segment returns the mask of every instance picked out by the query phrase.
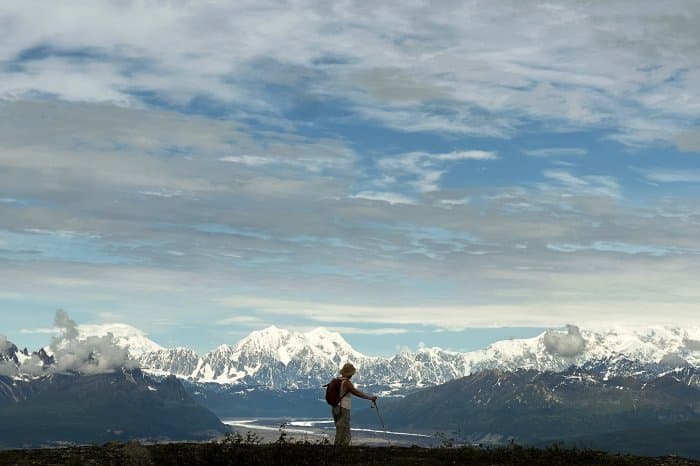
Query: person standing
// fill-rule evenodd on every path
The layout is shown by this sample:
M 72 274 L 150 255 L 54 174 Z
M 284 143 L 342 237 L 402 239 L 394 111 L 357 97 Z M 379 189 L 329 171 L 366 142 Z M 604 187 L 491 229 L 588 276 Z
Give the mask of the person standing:
M 356 373 L 356 368 L 350 363 L 346 363 L 340 370 L 341 377 L 335 379 L 340 381 L 339 386 L 339 392 L 340 402 L 332 407 L 332 412 L 336 430 L 335 442 L 335 446 L 349 446 L 351 441 L 350 414 L 352 399 L 352 395 L 374 402 L 378 399 L 376 396 L 368 395 L 356 388 L 351 381 L 352 376 Z

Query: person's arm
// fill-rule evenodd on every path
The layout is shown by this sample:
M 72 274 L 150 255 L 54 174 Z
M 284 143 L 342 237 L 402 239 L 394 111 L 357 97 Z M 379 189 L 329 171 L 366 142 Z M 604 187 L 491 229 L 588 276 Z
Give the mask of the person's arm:
M 372 401 L 376 401 L 378 397 L 374 396 L 368 395 L 361 391 L 355 388 L 351 381 L 347 380 L 345 381 L 346 385 L 346 392 L 348 392 L 358 397 Z

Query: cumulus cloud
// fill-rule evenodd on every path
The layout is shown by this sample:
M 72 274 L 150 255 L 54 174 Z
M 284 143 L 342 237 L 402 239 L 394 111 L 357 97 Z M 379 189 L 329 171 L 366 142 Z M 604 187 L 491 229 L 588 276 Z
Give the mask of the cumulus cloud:
M 122 367 L 133 368 L 137 366 L 136 362 L 129 358 L 128 350 L 117 346 L 112 334 L 100 337 L 89 337 L 84 340 L 67 341 L 55 354 L 57 371 L 71 371 L 88 374 L 92 374 L 112 372 Z
M 94 374 L 112 372 L 122 367 L 131 368 L 136 367 L 137 363 L 129 357 L 128 349 L 118 346 L 113 334 L 109 333 L 103 336 L 91 336 L 84 339 L 79 339 L 79 333 L 77 323 L 68 317 L 67 312 L 58 309 L 54 321 L 54 326 L 60 329 L 61 335 L 53 339 L 51 347 L 56 364 L 50 369 L 61 372 L 76 372 L 86 374 Z
M 27 375 L 33 377 L 37 377 L 45 374 L 47 370 L 51 370 L 46 366 L 44 361 L 40 357 L 37 353 L 32 353 L 30 357 L 22 362 L 19 368 L 19 373 L 23 375 Z
M 58 345 L 63 340 L 76 340 L 79 334 L 76 322 L 69 318 L 68 314 L 63 309 L 57 309 L 54 320 L 54 326 L 61 330 L 62 332 L 61 336 L 54 338 L 54 345 Z
M 55 313 L 54 324 L 55 328 L 60 332 L 59 336 L 53 338 L 49 347 L 51 355 L 43 350 L 33 353 L 27 358 L 23 360 L 19 368 L 15 368 L 14 373 L 5 363 L 0 369 L 0 375 L 15 375 L 19 373 L 33 377 L 51 373 L 70 372 L 84 374 L 96 374 L 112 372 L 121 368 L 132 368 L 137 367 L 137 363 L 130 357 L 127 349 L 119 346 L 113 334 L 109 333 L 102 336 L 92 336 L 85 338 L 79 338 L 79 332 L 77 323 L 69 317 L 65 310 L 59 309 Z M 0 336 L 0 349 L 10 346 L 6 338 Z
M 551 354 L 566 357 L 573 357 L 581 354 L 584 350 L 586 345 L 586 341 L 582 336 L 578 327 L 573 325 L 566 325 L 566 334 L 552 329 L 544 333 L 543 342 L 547 351 Z
M 2 335 L 0 335 L 0 353 L 6 353 L 13 345 L 13 343 L 8 340 L 6 336 Z

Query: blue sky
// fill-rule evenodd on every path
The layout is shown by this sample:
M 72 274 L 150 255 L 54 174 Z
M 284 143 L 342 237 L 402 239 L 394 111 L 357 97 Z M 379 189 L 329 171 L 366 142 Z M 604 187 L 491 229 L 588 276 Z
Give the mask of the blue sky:
M 209 349 L 270 324 L 303 330 L 320 325 L 339 330 L 364 353 L 385 353 L 422 344 L 469 350 L 500 338 L 530 336 L 548 327 L 663 324 L 698 325 L 700 233 L 700 7 L 691 0 L 639 5 L 636 1 L 588 2 L 488 2 L 431 4 L 333 5 L 323 2 L 74 1 L 53 5 L 30 1 L 0 7 L 0 245 L 0 314 L 7 315 L 2 331 L 20 344 L 39 345 L 57 307 L 84 323 L 125 322 L 145 330 L 160 343 Z

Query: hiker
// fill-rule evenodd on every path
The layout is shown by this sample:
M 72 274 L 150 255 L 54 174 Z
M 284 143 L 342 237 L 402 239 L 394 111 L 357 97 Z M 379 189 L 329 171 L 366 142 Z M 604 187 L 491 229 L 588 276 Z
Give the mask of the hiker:
M 350 418 L 350 414 L 352 395 L 375 402 L 378 397 L 368 395 L 355 388 L 350 379 L 355 374 L 356 370 L 352 364 L 346 363 L 340 371 L 341 376 L 328 383 L 327 400 L 332 406 L 332 413 L 336 429 L 335 446 L 349 446 L 351 441 Z M 337 386 L 338 393 L 335 392 Z

